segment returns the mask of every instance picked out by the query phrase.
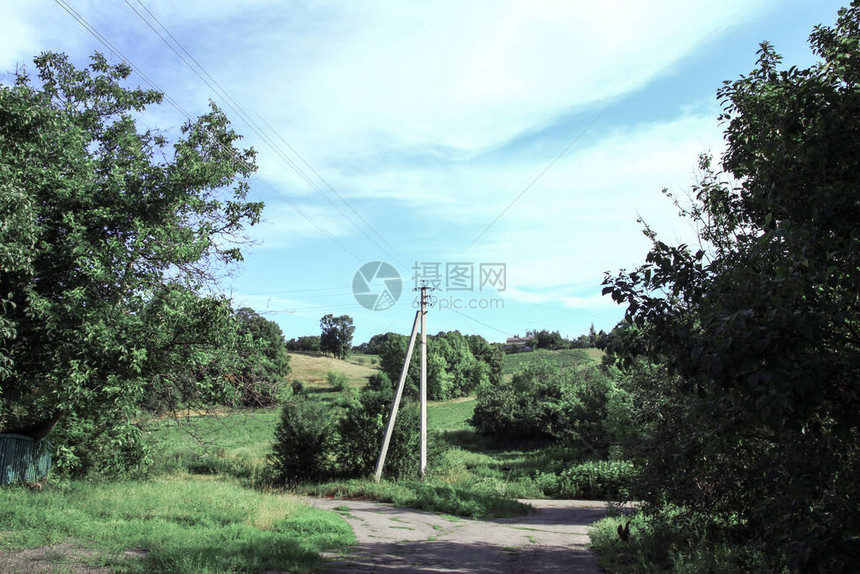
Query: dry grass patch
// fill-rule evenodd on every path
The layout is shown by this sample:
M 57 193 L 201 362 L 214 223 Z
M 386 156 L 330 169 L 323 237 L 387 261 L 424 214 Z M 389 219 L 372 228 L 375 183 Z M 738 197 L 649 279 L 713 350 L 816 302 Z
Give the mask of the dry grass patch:
M 377 372 L 377 368 L 341 360 L 330 357 L 309 355 L 298 353 L 290 353 L 290 364 L 293 378 L 300 380 L 312 387 L 327 387 L 326 376 L 329 372 L 343 372 L 347 378 L 347 383 L 351 386 L 362 387 L 366 384 L 368 377 Z

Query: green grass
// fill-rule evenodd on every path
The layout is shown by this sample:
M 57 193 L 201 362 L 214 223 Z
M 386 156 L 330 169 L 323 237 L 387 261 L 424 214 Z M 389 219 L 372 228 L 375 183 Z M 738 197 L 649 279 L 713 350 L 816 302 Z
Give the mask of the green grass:
M 378 368 L 379 360 L 378 355 L 370 354 L 352 353 L 346 357 L 345 361 L 352 364 L 373 368 Z
M 555 351 L 539 350 L 531 352 L 526 352 L 506 354 L 502 371 L 503 375 L 512 375 L 529 364 L 545 361 L 562 368 L 578 368 L 592 364 L 598 364 L 603 353 L 596 349 L 564 349 Z
M 262 410 L 238 411 L 227 414 L 190 417 L 177 420 L 169 419 L 149 422 L 146 426 L 147 439 L 152 447 L 154 463 L 153 474 L 168 474 L 174 472 L 188 472 L 201 475 L 225 474 L 240 478 L 255 486 L 264 483 L 266 472 L 265 458 L 271 448 L 275 428 L 279 418 L 279 410 L 275 409 Z
M 474 412 L 475 398 L 468 398 L 430 404 L 428 410 L 428 420 L 431 432 L 430 457 L 426 482 L 407 481 L 377 485 L 370 480 L 346 481 L 306 487 L 303 491 L 316 494 L 373 499 L 455 515 L 488 518 L 520 514 L 527 510 L 513 502 L 515 498 L 543 498 L 559 492 L 559 484 L 564 472 L 580 461 L 580 453 L 570 449 L 537 445 L 525 445 L 515 449 L 498 447 L 491 439 L 475 434 L 466 422 Z M 203 416 L 177 422 L 169 420 L 158 421 L 150 425 L 149 436 L 154 446 L 158 472 L 166 475 L 189 473 L 214 477 L 221 475 L 240 480 L 243 485 L 260 489 L 272 483 L 265 460 L 270 448 L 279 414 L 278 410 L 257 410 L 218 416 Z M 190 427 L 204 441 L 203 445 L 185 431 Z
M 25 488 L 0 488 L 0 524 L 15 525 L 15 529 L 2 532 L 2 545 L 5 552 L 60 543 L 71 543 L 93 551 L 95 560 L 117 572 L 155 572 L 190 573 L 285 571 L 317 569 L 322 565 L 319 552 L 344 548 L 355 542 L 350 527 L 340 516 L 308 507 L 290 496 L 268 494 L 246 489 L 229 480 L 192 480 L 187 478 L 177 480 L 161 479 L 144 482 L 123 482 L 107 483 L 73 482 L 60 487 L 33 493 Z M 119 554 L 128 549 L 139 549 L 140 559 L 122 559 Z
M 469 397 L 462 399 L 457 399 L 445 402 L 435 402 L 428 405 L 428 427 L 433 430 L 442 431 L 461 429 L 465 429 L 469 427 L 466 421 L 471 418 L 474 412 L 476 401 L 475 397 Z
M 613 573 L 667 572 L 686 574 L 705 572 L 717 574 L 732 574 L 736 572 L 762 572 L 771 571 L 763 557 L 750 549 L 732 544 L 726 525 L 716 518 L 670 506 L 654 509 L 650 515 L 638 512 L 631 516 L 611 516 L 595 523 L 590 532 L 593 548 L 597 551 L 599 563 L 602 570 Z M 628 540 L 622 540 L 618 533 L 618 527 L 626 525 L 629 520 L 630 524 Z
M 338 498 L 375 500 L 392 503 L 397 506 L 443 513 L 456 516 L 483 519 L 517 516 L 529 513 L 531 508 L 510 498 L 477 489 L 441 483 L 432 480 L 424 481 L 383 481 L 376 483 L 370 480 L 349 480 L 313 485 L 305 485 L 300 491 L 313 495 Z

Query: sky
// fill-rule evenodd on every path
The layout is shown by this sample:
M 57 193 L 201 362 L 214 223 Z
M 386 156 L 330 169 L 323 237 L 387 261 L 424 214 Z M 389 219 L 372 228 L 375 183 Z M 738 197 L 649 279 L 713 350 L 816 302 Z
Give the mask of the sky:
M 604 275 L 641 265 L 650 246 L 637 219 L 645 220 L 665 242 L 695 242 L 693 228 L 661 192 L 664 188 L 683 196 L 696 181 L 697 157 L 706 152 L 718 158 L 724 149 L 716 93 L 723 83 L 752 71 L 760 42 L 771 41 L 787 65 L 808 66 L 815 60 L 806 41 L 815 24 L 833 25 L 841 0 L 633 0 L 581 1 L 438 0 L 433 2 L 246 0 L 4 0 L 0 5 L 0 82 L 9 84 L 17 67 L 33 70 L 32 58 L 43 51 L 64 52 L 80 67 L 98 50 L 114 62 L 129 61 L 136 70 L 128 83 L 163 90 L 170 102 L 147 111 L 138 121 L 175 138 L 186 119 L 206 113 L 211 99 L 224 109 L 244 143 L 259 152 L 249 199 L 265 202 L 264 222 L 250 230 L 245 260 L 222 279 L 219 290 L 278 323 L 287 338 L 319 334 L 322 315 L 350 315 L 356 328 L 354 344 L 388 331 L 410 333 L 421 283 L 432 287 L 427 332 L 456 330 L 497 341 L 543 328 L 572 338 L 594 329 L 610 331 L 624 311 L 601 293 Z

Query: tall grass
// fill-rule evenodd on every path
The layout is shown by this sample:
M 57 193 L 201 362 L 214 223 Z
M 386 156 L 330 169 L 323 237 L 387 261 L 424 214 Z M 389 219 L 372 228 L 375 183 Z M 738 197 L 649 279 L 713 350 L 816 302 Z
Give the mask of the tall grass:
M 59 488 L 34 492 L 21 488 L 0 488 L 0 523 L 14 527 L 2 534 L 6 551 L 70 541 L 94 551 L 117 572 L 161 572 L 184 573 L 285 571 L 314 569 L 321 565 L 320 551 L 345 548 L 354 541 L 350 527 L 339 516 L 307 507 L 290 496 L 265 494 L 246 489 L 229 480 L 178 480 L 161 479 L 144 482 L 91 483 L 73 482 Z M 120 553 L 132 547 L 141 551 L 138 559 L 120 559 Z
M 241 479 L 249 486 L 262 486 L 267 480 L 266 456 L 270 450 L 279 414 L 277 410 L 237 411 L 228 415 L 209 415 L 176 420 L 170 419 L 150 422 L 147 426 L 147 437 L 152 447 L 155 464 L 151 471 L 155 475 L 186 472 L 199 475 L 223 474 Z
M 766 572 L 773 571 L 763 556 L 749 548 L 734 543 L 729 529 L 719 519 L 667 504 L 664 508 L 653 509 L 647 514 L 641 511 L 632 516 L 620 515 L 606 518 L 596 523 L 590 533 L 592 544 L 598 553 L 600 567 L 609 573 L 670 572 L 684 574 L 696 574 L 703 572 L 718 574 L 733 574 L 739 572 Z M 619 534 L 619 528 L 629 524 L 628 534 L 623 538 Z

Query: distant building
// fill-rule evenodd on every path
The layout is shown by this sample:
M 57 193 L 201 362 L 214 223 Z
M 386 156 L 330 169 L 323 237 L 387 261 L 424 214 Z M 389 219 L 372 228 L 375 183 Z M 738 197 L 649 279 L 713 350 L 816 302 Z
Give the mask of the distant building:
M 504 345 L 504 350 L 509 353 L 518 352 L 523 352 L 532 351 L 531 342 L 531 338 L 521 337 L 512 337 L 507 339 Z

